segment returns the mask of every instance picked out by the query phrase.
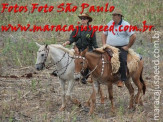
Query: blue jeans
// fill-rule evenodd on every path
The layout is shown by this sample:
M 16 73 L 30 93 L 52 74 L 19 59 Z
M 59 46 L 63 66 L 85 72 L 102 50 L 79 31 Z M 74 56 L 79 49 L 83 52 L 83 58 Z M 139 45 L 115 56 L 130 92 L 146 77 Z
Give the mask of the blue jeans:
M 120 67 L 119 71 L 121 75 L 121 79 L 122 81 L 126 81 L 127 79 L 126 73 L 127 71 L 127 57 L 128 51 L 124 50 L 123 48 L 119 48 L 120 50 L 119 57 L 120 63 Z

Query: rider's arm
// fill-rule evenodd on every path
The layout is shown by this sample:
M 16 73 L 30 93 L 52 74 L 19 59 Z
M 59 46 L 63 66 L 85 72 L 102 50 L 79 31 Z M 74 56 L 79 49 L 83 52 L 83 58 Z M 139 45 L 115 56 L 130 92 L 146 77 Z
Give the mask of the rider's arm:
M 76 30 L 74 30 L 71 34 L 68 42 L 67 40 L 64 44 L 63 42 L 63 46 L 70 45 L 74 42 L 76 41 L 76 36 L 74 38 L 75 33 L 76 34 Z

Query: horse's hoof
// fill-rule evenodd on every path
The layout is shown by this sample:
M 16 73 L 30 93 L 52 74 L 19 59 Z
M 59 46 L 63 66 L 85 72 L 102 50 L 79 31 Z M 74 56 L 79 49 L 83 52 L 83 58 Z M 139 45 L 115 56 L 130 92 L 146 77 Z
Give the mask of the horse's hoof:
M 90 107 L 90 102 L 86 102 L 84 105 L 84 106 L 89 107 Z
M 107 96 L 105 96 L 101 98 L 101 104 L 105 104 L 104 103 L 107 98 Z
M 89 111 L 88 116 L 90 116 L 94 113 L 92 112 L 90 112 Z
M 139 104 L 136 104 L 135 107 L 136 111 L 139 107 Z
M 130 110 L 128 111 L 134 111 L 135 109 L 135 107 L 131 106 L 126 107 Z
M 64 111 L 65 110 L 65 106 L 63 106 L 58 110 L 60 111 Z
M 135 101 L 135 104 L 138 104 L 138 101 Z
M 126 108 L 131 109 L 133 108 L 133 106 L 129 106 Z
M 139 105 L 142 106 L 143 106 L 143 102 L 141 101 L 139 101 Z
M 81 103 L 77 106 L 80 108 L 82 107 Z
M 112 113 L 115 113 L 115 109 L 113 107 L 111 110 Z
M 104 100 L 101 100 L 101 104 L 104 104 Z

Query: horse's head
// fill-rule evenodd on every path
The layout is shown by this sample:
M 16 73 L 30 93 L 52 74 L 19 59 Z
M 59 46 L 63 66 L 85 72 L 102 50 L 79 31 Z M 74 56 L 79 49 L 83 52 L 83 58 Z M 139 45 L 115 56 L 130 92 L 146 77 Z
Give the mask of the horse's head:
M 75 60 L 74 61 L 75 65 L 74 76 L 75 80 L 79 80 L 81 78 L 81 74 L 83 74 L 88 65 L 87 60 L 85 57 L 85 55 L 88 50 L 88 48 L 86 49 L 85 50 L 81 52 L 76 52 L 75 50 Z
M 37 43 L 36 44 L 39 48 L 38 52 L 37 53 L 37 58 L 36 62 L 35 67 L 37 70 L 43 70 L 44 66 L 45 68 L 45 63 L 48 57 L 49 49 L 48 45 L 41 45 Z

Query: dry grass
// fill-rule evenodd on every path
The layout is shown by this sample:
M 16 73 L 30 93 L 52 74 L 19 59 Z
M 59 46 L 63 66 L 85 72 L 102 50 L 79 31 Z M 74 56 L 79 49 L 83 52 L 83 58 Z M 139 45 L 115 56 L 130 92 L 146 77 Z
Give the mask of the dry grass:
M 49 75 L 49 71 L 46 70 L 33 75 L 30 79 L 23 77 L 15 79 L 13 78 L 4 78 L 0 77 L 0 121 L 34 121 L 38 122 L 43 121 L 49 121 L 60 122 L 64 121 L 69 122 L 79 122 L 77 121 L 86 122 L 86 121 L 93 122 L 111 122 L 109 121 L 118 122 L 148 122 L 152 121 L 154 113 L 153 105 L 154 99 L 153 90 L 154 88 L 153 83 L 153 68 L 154 64 L 152 63 L 153 57 L 153 44 L 147 39 L 150 37 L 137 33 L 137 40 L 133 47 L 136 51 L 143 55 L 143 59 L 145 60 L 144 69 L 144 77 L 146 81 L 147 87 L 147 91 L 144 97 L 144 106 L 138 106 L 135 111 L 129 110 L 127 108 L 129 104 L 129 95 L 128 91 L 125 87 L 119 90 L 115 85 L 113 90 L 114 92 L 114 100 L 116 109 L 116 113 L 112 114 L 110 111 L 110 103 L 109 99 L 106 100 L 104 105 L 100 104 L 99 96 L 97 99 L 97 104 L 94 116 L 88 116 L 86 111 L 81 108 L 77 107 L 70 102 L 64 112 L 59 112 L 58 110 L 61 105 L 61 89 L 57 78 Z M 14 62 L 9 62 L 10 66 L 5 64 L 7 62 L 1 62 L 4 64 L 1 70 L 3 71 L 2 75 L 4 76 L 15 75 L 19 77 L 25 74 L 34 73 L 35 69 L 31 66 L 24 67 L 20 67 L 13 65 L 12 67 L 19 69 L 17 70 L 12 70 L 11 65 Z M 81 101 L 83 106 L 85 101 L 87 101 L 91 93 L 92 89 L 90 84 L 86 85 L 82 85 L 76 81 L 73 95 Z M 108 97 L 106 86 L 102 86 L 104 93 Z M 160 57 L 160 72 L 163 71 L 162 67 L 163 61 L 161 63 L 162 57 Z M 100 33 L 97 33 L 98 43 L 101 44 L 100 39 Z M 163 86 L 162 82 L 160 82 L 160 87 L 162 91 Z M 160 111 L 163 110 L 162 106 L 160 106 Z M 160 48 L 160 55 L 162 55 L 162 51 Z M 29 64 L 34 65 L 33 61 Z M 137 91 L 137 89 L 134 85 L 135 91 Z M 159 117 L 162 118 L 161 112 Z M 161 48 L 162 43 L 160 43 Z M 163 78 L 161 75 L 161 79 Z M 36 54 L 32 55 L 35 56 Z
M 116 113 L 114 114 L 110 112 L 110 103 L 109 99 L 105 100 L 105 104 L 100 104 L 100 100 L 98 96 L 97 100 L 96 109 L 93 116 L 88 116 L 86 111 L 76 106 L 69 102 L 64 112 L 59 112 L 58 110 L 61 105 L 61 89 L 57 78 L 49 75 L 49 72 L 45 71 L 41 72 L 37 72 L 31 79 L 25 78 L 19 78 L 15 79 L 11 78 L 0 78 L 0 120 L 3 121 L 50 121 L 59 122 L 63 121 L 70 122 L 75 121 L 73 122 L 79 121 L 86 122 L 84 121 L 97 122 L 104 122 L 108 121 L 108 122 L 112 121 L 117 122 L 148 122 L 152 121 L 153 117 L 153 100 L 152 82 L 146 79 L 152 79 L 145 73 L 145 78 L 147 82 L 147 90 L 146 94 L 143 99 L 144 99 L 144 106 L 137 106 L 136 110 L 131 110 L 127 109 L 129 102 L 129 94 L 126 87 L 120 89 L 115 86 L 113 87 L 114 95 L 114 100 L 116 109 Z M 77 98 L 81 101 L 83 106 L 85 101 L 87 101 L 91 93 L 92 89 L 91 84 L 83 85 L 76 81 L 73 96 Z M 20 76 L 23 74 L 36 71 L 32 67 L 26 69 L 10 70 L 7 74 Z M 105 95 L 108 97 L 106 86 L 102 86 Z M 160 87 L 163 87 L 163 85 L 161 82 Z M 134 87 L 136 92 L 138 90 Z M 160 117 L 161 119 L 161 114 Z

